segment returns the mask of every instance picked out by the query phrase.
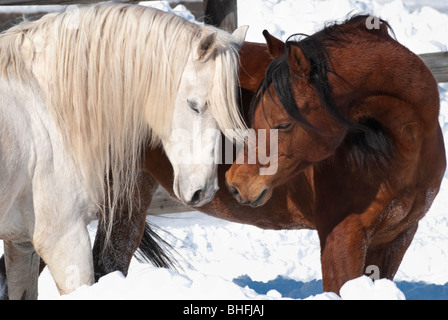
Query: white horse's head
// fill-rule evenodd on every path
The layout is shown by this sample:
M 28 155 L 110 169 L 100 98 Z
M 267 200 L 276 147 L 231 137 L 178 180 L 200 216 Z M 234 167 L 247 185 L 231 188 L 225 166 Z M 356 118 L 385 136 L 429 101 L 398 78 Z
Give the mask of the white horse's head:
M 217 165 L 220 161 L 221 143 L 221 130 L 235 128 L 234 124 L 229 125 L 224 122 L 232 123 L 232 118 L 237 118 L 234 110 L 236 103 L 234 94 L 218 93 L 223 90 L 236 90 L 237 79 L 226 76 L 225 73 L 234 73 L 238 70 L 223 70 L 223 60 L 229 59 L 229 55 L 236 55 L 238 51 L 231 52 L 220 52 L 217 42 L 220 31 L 211 29 L 203 31 L 196 48 L 191 53 L 182 76 L 173 114 L 172 129 L 170 137 L 162 138 L 162 143 L 174 170 L 174 182 L 173 189 L 178 198 L 186 204 L 194 206 L 200 206 L 210 201 L 218 189 L 217 172 Z M 240 27 L 231 36 L 232 47 L 238 49 L 243 45 L 247 27 Z M 228 97 L 234 101 L 220 101 Z M 223 113 L 233 113 L 229 116 L 224 116 Z M 212 95 L 222 95 L 213 99 Z M 225 83 L 234 80 L 233 84 Z M 226 117 L 231 120 L 223 121 Z
M 243 131 L 246 127 L 240 113 L 237 98 L 238 71 L 239 65 L 238 50 L 243 44 L 247 28 L 243 27 L 231 34 L 210 26 L 199 26 L 172 14 L 140 6 L 121 4 L 102 4 L 68 11 L 57 15 L 48 15 L 37 22 L 29 23 L 11 30 L 7 35 L 14 44 L 22 34 L 25 45 L 13 51 L 26 53 L 31 62 L 14 59 L 14 64 L 7 59 L 0 59 L 0 69 L 21 70 L 32 64 L 33 77 L 37 79 L 49 101 L 48 105 L 76 162 L 86 180 L 89 196 L 99 203 L 106 198 L 112 213 L 122 197 L 127 197 L 131 204 L 141 153 L 149 138 L 150 145 L 162 144 L 174 169 L 174 191 L 185 204 L 201 205 L 210 200 L 217 189 L 217 160 L 215 156 L 219 151 L 220 133 L 230 129 Z M 104 180 L 104 176 L 113 178 L 112 188 L 105 188 Z

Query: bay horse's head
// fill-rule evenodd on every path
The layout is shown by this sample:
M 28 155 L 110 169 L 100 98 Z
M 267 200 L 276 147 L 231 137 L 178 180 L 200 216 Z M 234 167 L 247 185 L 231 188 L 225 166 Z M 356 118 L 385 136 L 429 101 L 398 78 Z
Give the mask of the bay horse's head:
M 241 203 L 256 206 L 263 205 L 270 197 L 274 188 L 282 184 L 307 167 L 330 156 L 341 142 L 347 131 L 347 122 L 345 118 L 335 106 L 327 73 L 331 70 L 327 52 L 321 43 L 311 36 L 299 42 L 287 41 L 284 47 L 284 52 L 278 52 L 278 56 L 268 67 L 264 79 L 252 104 L 252 118 L 251 127 L 259 132 L 264 129 L 266 133 L 266 139 L 258 140 L 256 151 L 260 151 L 260 145 L 267 144 L 266 150 L 270 150 L 269 144 L 278 144 L 278 156 L 270 154 L 270 163 L 259 161 L 261 156 L 257 155 L 255 164 L 235 162 L 226 174 L 227 183 L 230 191 Z M 246 145 L 243 152 L 247 155 L 250 150 Z M 268 166 L 277 170 L 265 170 Z

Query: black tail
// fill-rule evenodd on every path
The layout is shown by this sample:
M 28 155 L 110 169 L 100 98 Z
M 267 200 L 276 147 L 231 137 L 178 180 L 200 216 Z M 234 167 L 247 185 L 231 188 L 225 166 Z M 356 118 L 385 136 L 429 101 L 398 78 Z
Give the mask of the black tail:
M 381 123 L 374 119 L 370 118 L 358 120 L 359 125 L 365 129 L 349 132 L 348 133 L 344 141 L 347 148 L 347 160 L 350 166 L 355 166 L 367 173 L 374 171 L 376 175 L 382 174 L 385 179 L 394 166 L 394 157 L 396 154 L 396 148 L 394 143 L 381 124 Z
M 154 266 L 176 270 L 176 265 L 178 265 L 176 261 L 170 254 L 175 252 L 173 246 L 159 236 L 153 229 L 158 227 L 147 222 L 146 222 L 143 236 L 140 245 L 138 249 L 134 255 L 140 263 L 141 262 L 152 263 Z

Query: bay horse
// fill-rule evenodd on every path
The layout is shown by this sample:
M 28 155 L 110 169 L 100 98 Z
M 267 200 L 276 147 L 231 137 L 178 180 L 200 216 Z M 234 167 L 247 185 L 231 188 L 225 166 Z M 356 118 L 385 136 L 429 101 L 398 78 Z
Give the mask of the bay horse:
M 104 244 L 108 244 L 117 206 L 124 205 L 131 209 L 138 175 L 138 166 L 145 145 L 161 145 L 174 166 L 173 190 L 180 199 L 189 205 L 200 205 L 210 200 L 217 188 L 216 164 L 208 162 L 222 130 L 244 131 L 245 127 L 237 103 L 238 50 L 244 40 L 245 28 L 237 30 L 232 35 L 210 26 L 199 26 L 174 15 L 141 6 L 120 4 L 101 4 L 83 7 L 72 7 L 64 12 L 47 15 L 35 22 L 25 22 L 0 34 L 0 175 L 2 183 L 0 201 L 0 238 L 4 240 L 9 299 L 37 299 L 37 280 L 40 257 L 47 263 L 61 295 L 68 293 L 80 286 L 94 283 L 94 271 L 90 242 L 86 226 L 99 212 L 107 223 Z M 200 130 L 210 130 L 214 133 L 204 142 L 199 162 L 189 167 L 177 162 L 171 150 L 177 146 L 171 135 L 179 130 L 194 137 Z
M 259 169 L 265 166 L 258 161 L 254 164 L 233 164 L 225 176 L 229 190 L 240 203 L 261 209 L 282 193 L 294 191 L 295 195 L 287 200 L 296 203 L 297 210 L 290 216 L 299 223 L 317 230 L 321 246 L 321 260 L 324 291 L 337 292 L 346 281 L 362 275 L 369 266 L 375 266 L 382 278 L 393 279 L 417 229 L 419 221 L 429 209 L 439 190 L 446 165 L 444 142 L 438 121 L 439 109 L 439 96 L 437 84 L 431 72 L 420 58 L 390 36 L 388 23 L 381 20 L 379 29 L 366 28 L 368 16 L 359 15 L 339 24 L 328 26 L 315 34 L 296 41 L 288 40 L 283 51 L 268 67 L 263 81 L 253 102 L 251 127 L 257 130 L 267 130 L 265 143 L 277 143 L 270 140 L 270 130 L 275 128 L 278 138 L 277 173 L 262 176 Z

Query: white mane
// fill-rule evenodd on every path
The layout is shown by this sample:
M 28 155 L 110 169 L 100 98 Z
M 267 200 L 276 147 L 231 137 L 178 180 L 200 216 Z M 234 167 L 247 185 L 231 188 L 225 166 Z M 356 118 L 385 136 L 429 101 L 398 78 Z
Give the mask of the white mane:
M 109 205 L 112 215 L 120 198 L 131 199 L 128 193 L 133 191 L 142 149 L 149 143 L 157 144 L 160 138 L 170 134 L 173 108 L 180 80 L 188 58 L 204 29 L 172 14 L 140 6 L 120 4 L 104 4 L 84 7 L 62 13 L 50 14 L 35 22 L 25 22 L 0 35 L 0 76 L 17 79 L 24 82 L 37 83 L 64 137 L 67 151 L 72 153 L 73 157 L 86 181 L 92 200 L 99 205 L 104 202 Z M 209 97 L 211 111 L 221 129 L 245 129 L 236 104 L 236 94 L 238 56 L 227 33 L 213 29 L 217 33 L 217 44 L 215 81 Z M 104 181 L 109 181 L 109 177 L 113 178 L 113 186 L 110 193 Z

